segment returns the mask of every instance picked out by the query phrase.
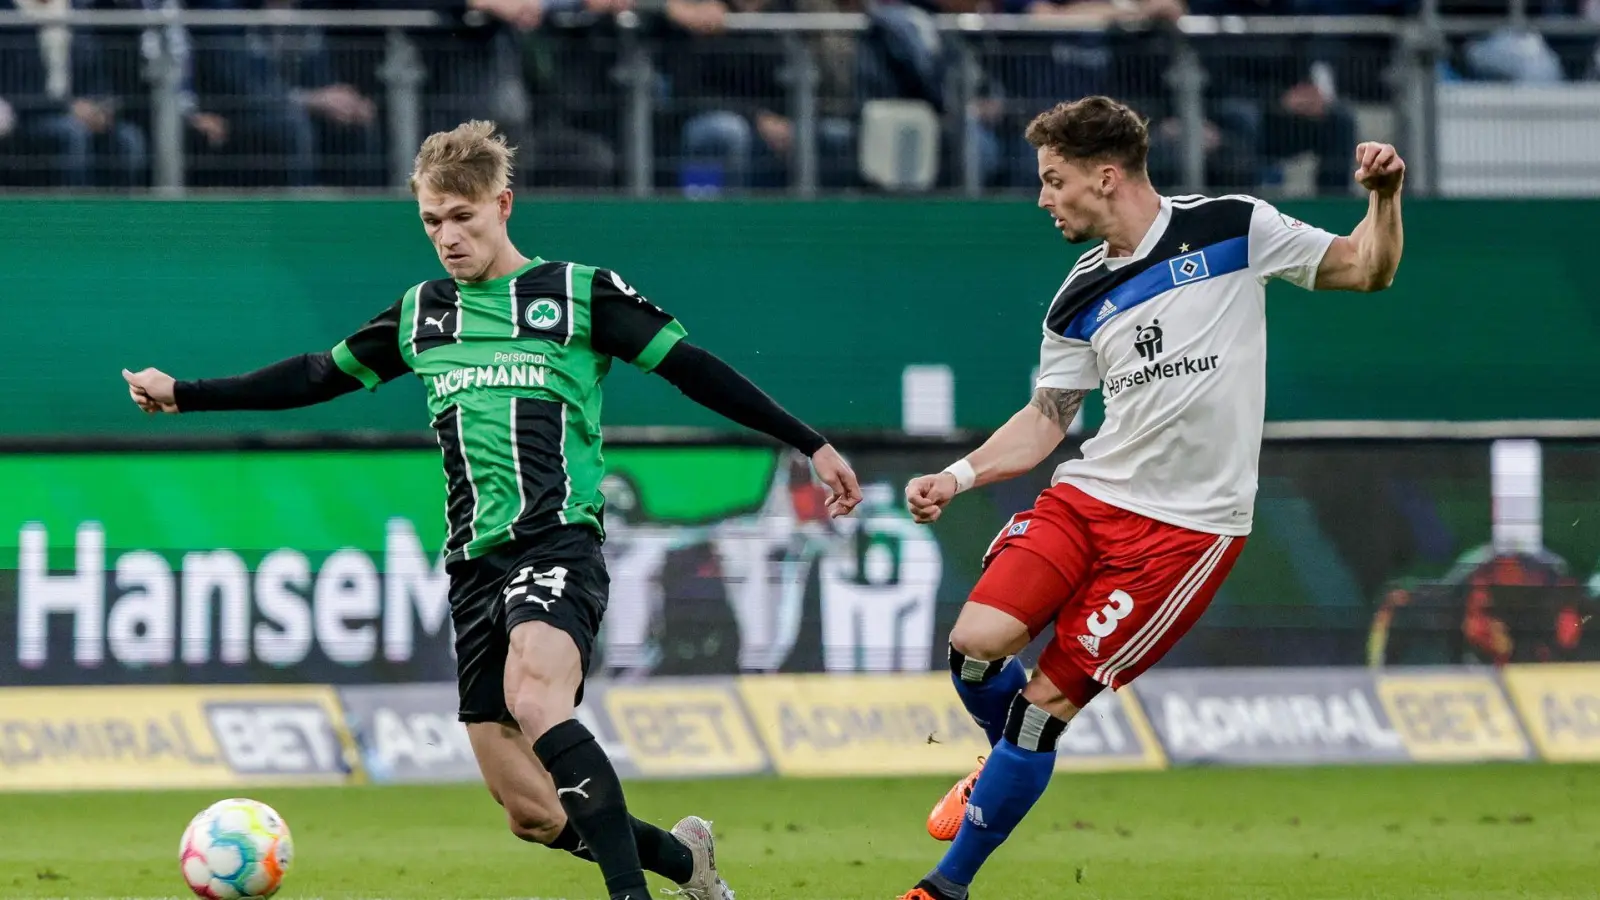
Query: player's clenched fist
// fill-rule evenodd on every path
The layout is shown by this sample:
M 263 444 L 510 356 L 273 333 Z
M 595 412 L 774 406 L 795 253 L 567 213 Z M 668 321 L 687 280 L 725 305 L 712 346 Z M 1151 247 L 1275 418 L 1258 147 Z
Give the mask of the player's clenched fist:
M 135 373 L 126 369 L 122 370 L 122 374 L 129 387 L 130 396 L 141 409 L 148 413 L 164 412 L 169 413 L 177 413 L 178 409 L 175 398 L 175 378 L 151 367 Z
M 1355 153 L 1357 167 L 1353 178 L 1366 190 L 1383 195 L 1392 195 L 1400 189 L 1405 174 L 1405 164 L 1393 145 L 1375 142 L 1363 142 L 1357 146 Z
M 908 483 L 905 492 L 908 508 L 915 521 L 920 524 L 928 524 L 937 520 L 943 508 L 957 493 L 957 484 L 955 476 L 946 471 L 936 474 L 919 476 Z

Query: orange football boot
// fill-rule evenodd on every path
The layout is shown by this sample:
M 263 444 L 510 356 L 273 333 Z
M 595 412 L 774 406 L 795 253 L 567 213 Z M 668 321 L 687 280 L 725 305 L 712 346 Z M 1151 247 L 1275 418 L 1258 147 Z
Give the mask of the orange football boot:
M 951 841 L 956 837 L 963 819 L 976 781 L 981 773 L 986 757 L 978 757 L 979 765 L 972 773 L 953 786 L 935 806 L 930 813 L 927 823 L 928 834 L 937 840 L 944 841 Z
M 914 888 L 905 894 L 900 896 L 897 900 L 940 900 L 925 889 L 919 886 Z

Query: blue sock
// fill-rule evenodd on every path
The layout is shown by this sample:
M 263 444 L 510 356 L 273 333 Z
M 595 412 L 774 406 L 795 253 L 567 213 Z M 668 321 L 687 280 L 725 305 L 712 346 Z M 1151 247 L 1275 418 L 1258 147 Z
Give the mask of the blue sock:
M 1056 764 L 1056 750 L 1031 751 L 1022 749 L 1008 739 L 1002 739 L 996 744 L 975 786 L 969 802 L 967 817 L 952 845 L 933 872 L 957 885 L 970 885 L 978 871 L 988 858 L 1007 838 L 1045 791 Z
M 984 680 L 979 680 L 993 664 L 967 659 L 952 647 L 950 653 L 953 684 L 962 702 L 975 721 L 985 732 L 991 746 L 996 745 L 1002 736 L 1008 710 L 1013 700 L 1026 684 L 1027 676 L 1019 660 L 1013 657 L 996 673 Z

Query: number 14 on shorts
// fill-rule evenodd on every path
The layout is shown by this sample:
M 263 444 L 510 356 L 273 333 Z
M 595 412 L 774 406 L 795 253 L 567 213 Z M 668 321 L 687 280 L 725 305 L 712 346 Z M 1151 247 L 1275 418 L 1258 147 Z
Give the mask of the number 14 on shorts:
M 565 588 L 568 568 L 557 566 L 543 572 L 536 572 L 536 567 L 526 566 L 521 568 L 509 582 L 503 596 L 505 603 L 508 607 L 525 596 L 529 602 L 540 603 L 542 608 L 548 611 L 557 598 L 561 597 Z M 545 588 L 550 594 L 551 599 L 529 594 L 531 587 Z

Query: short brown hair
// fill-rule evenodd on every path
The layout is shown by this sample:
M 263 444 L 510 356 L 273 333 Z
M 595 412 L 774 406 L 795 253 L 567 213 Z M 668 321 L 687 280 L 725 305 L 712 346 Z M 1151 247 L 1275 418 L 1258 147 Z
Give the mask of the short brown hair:
M 1063 102 L 1035 117 L 1026 128 L 1026 139 L 1036 148 L 1049 148 L 1070 161 L 1108 162 L 1119 164 L 1128 174 L 1141 175 L 1145 173 L 1149 144 L 1147 121 L 1126 105 L 1109 97 L 1096 95 L 1069 102 Z
M 464 197 L 475 202 L 497 196 L 509 186 L 515 151 L 497 131 L 495 122 L 472 120 L 449 131 L 432 134 L 425 140 L 416 157 L 409 183 L 414 195 L 424 185 L 440 193 Z

